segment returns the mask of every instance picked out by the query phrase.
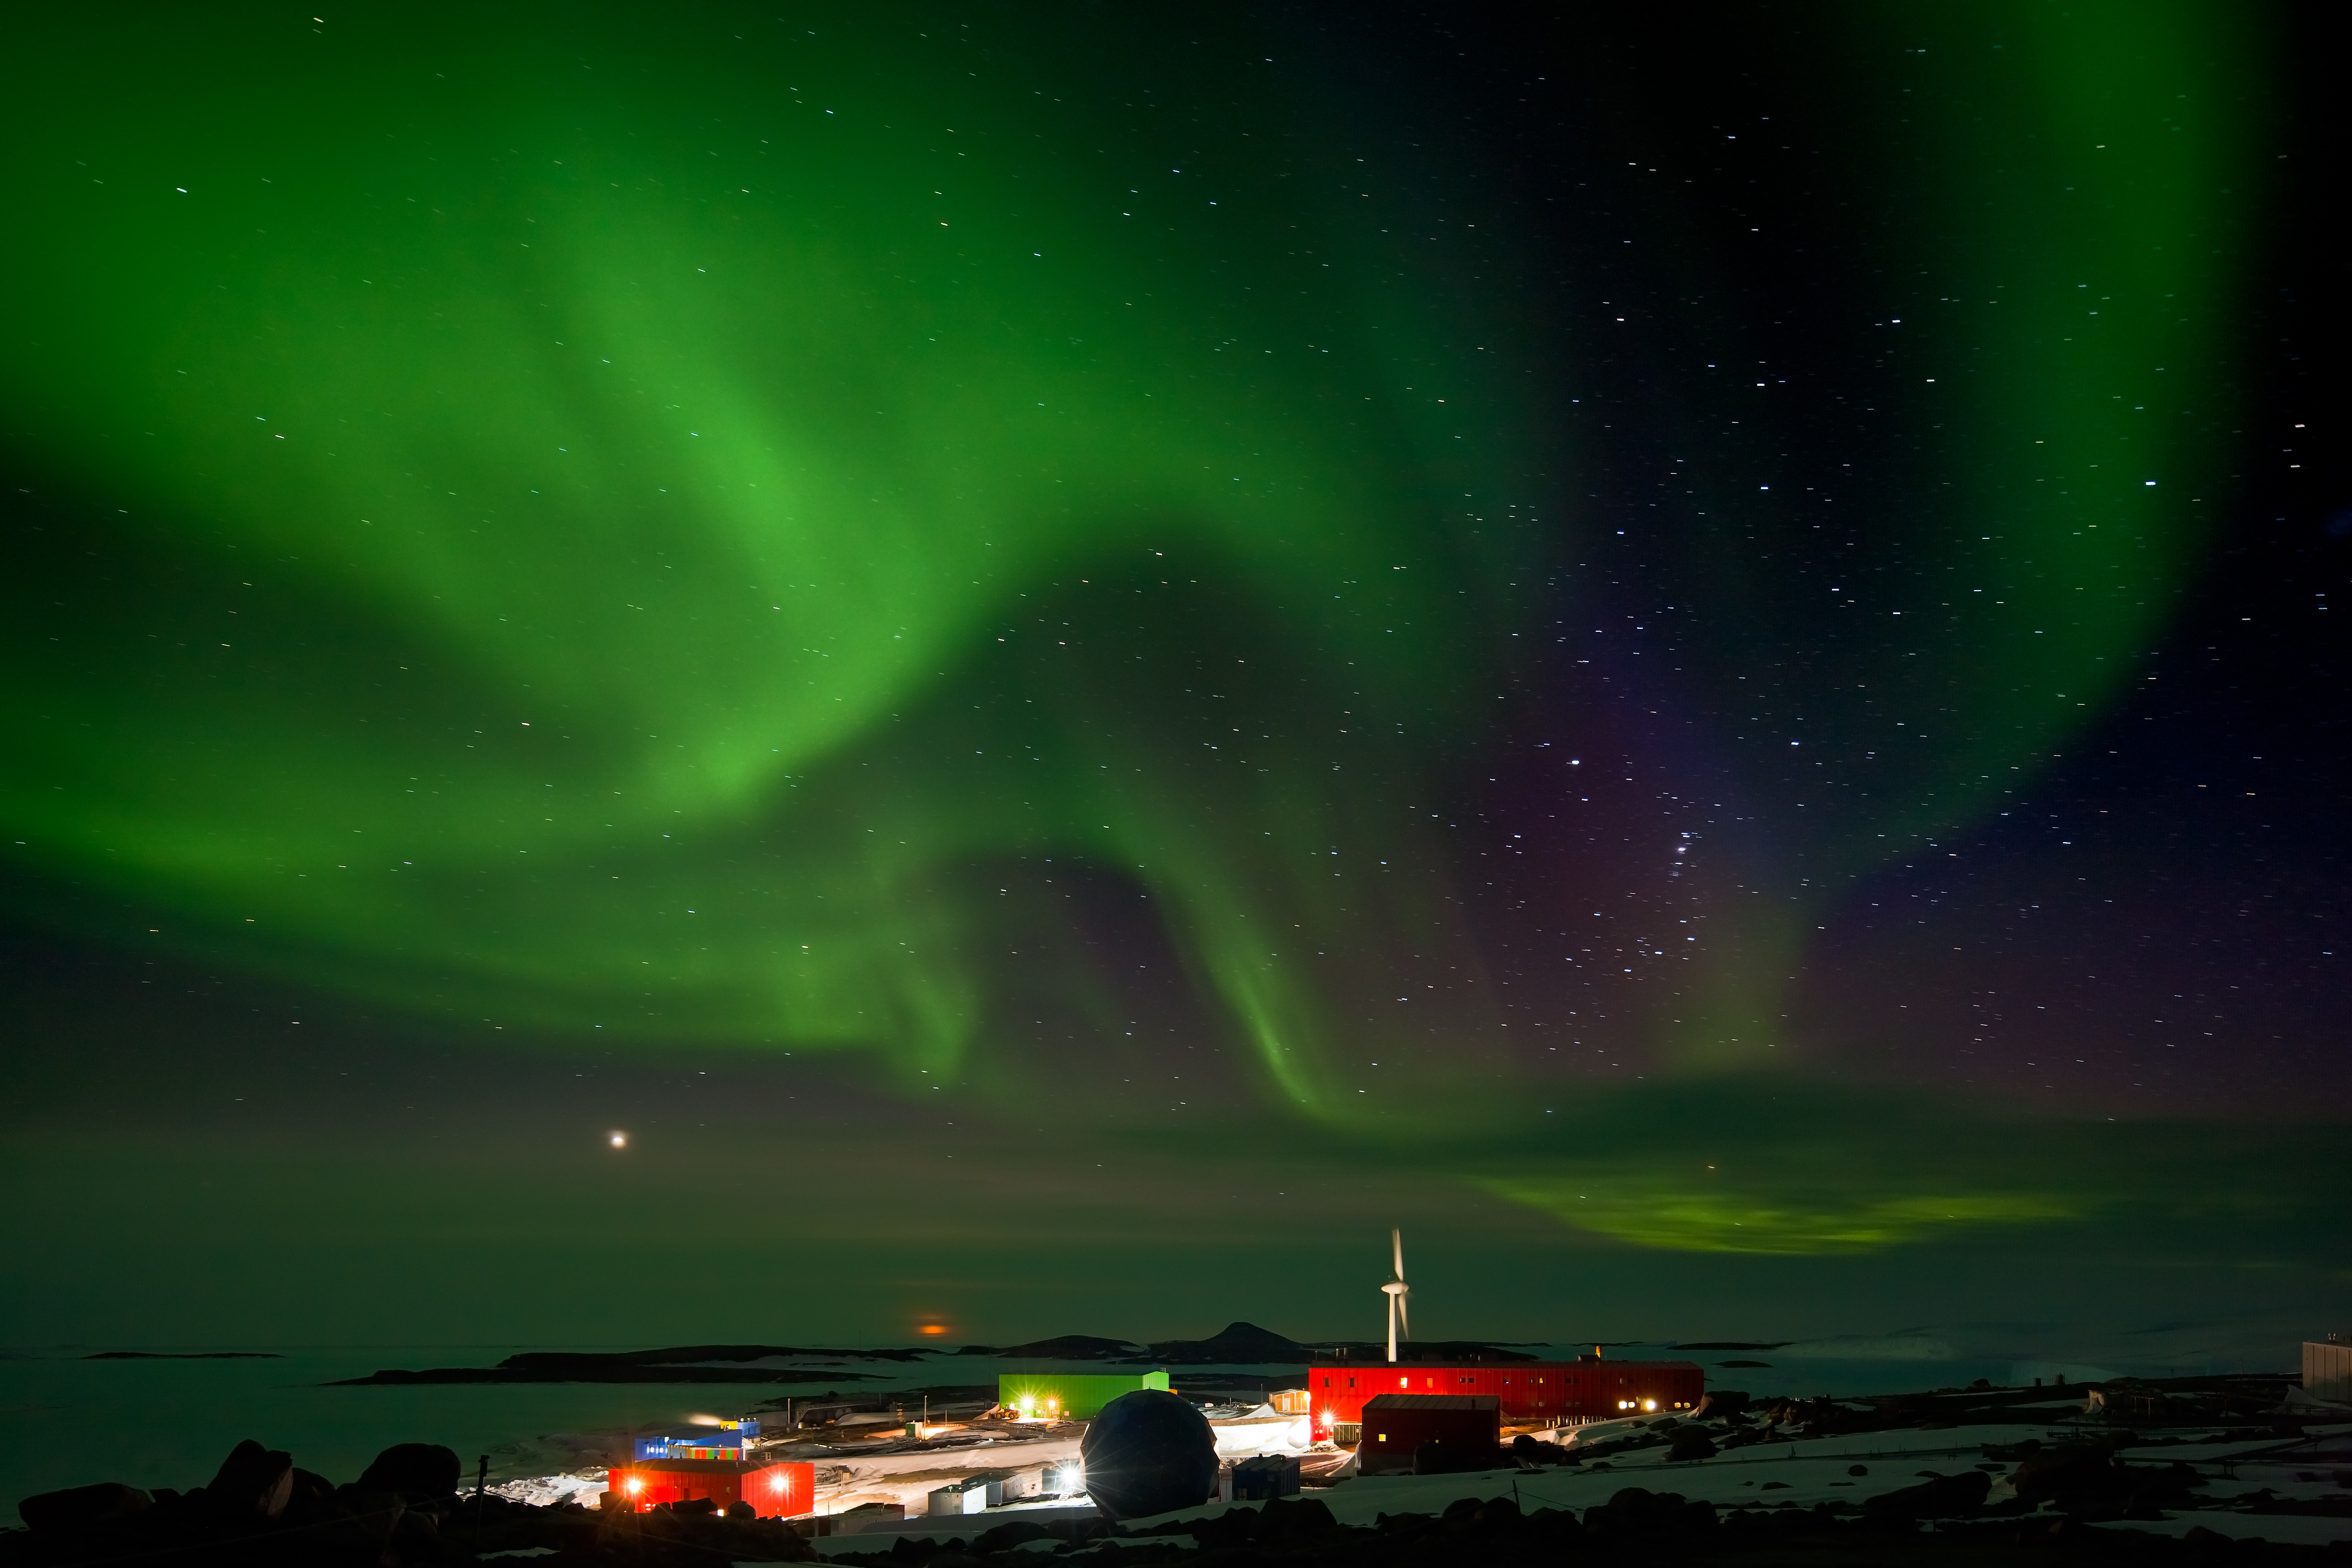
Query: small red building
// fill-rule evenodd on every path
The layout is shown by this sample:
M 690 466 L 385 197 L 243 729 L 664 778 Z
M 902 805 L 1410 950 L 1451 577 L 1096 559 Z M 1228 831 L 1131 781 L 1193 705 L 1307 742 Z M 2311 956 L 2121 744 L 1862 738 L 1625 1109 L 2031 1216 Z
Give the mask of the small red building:
M 814 1510 L 814 1464 L 807 1462 L 708 1459 L 647 1459 L 610 1470 L 608 1494 L 631 1511 L 643 1511 L 656 1504 L 709 1499 L 723 1511 L 736 1501 L 750 1502 L 759 1518 L 790 1518 L 808 1514 Z
M 1498 1400 L 1493 1395 L 1413 1394 L 1391 1392 L 1375 1395 L 1365 1404 L 1358 1454 L 1360 1474 L 1414 1473 L 1425 1450 L 1433 1450 L 1440 1471 L 1464 1470 L 1500 1464 Z
M 1369 1363 L 1310 1366 L 1307 1383 L 1312 1403 L 1312 1434 L 1318 1440 L 1333 1437 L 1336 1426 L 1361 1423 L 1364 1404 L 1380 1394 L 1488 1395 L 1496 1397 L 1503 1426 L 1547 1426 L 1693 1409 L 1705 1395 L 1704 1368 L 1691 1362 L 1610 1362 L 1594 1355 L 1571 1361 L 1467 1363 Z

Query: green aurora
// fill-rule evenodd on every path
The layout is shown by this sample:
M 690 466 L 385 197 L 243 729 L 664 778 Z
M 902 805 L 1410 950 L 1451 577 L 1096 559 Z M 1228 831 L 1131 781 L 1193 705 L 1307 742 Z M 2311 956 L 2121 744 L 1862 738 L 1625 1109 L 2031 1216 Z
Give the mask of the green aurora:
M 1788 1085 L 1787 993 L 1830 900 L 2022 790 L 2134 680 L 2201 547 L 2255 168 L 2245 99 L 2262 39 L 2233 7 L 2104 4 L 1813 10 L 1836 43 L 1800 67 L 1852 89 L 1849 186 L 1872 203 L 1853 331 L 1874 346 L 1833 390 L 1760 360 L 1731 262 L 1632 158 L 1600 147 L 1682 310 L 1650 408 L 1611 402 L 1622 318 L 1542 220 L 1483 178 L 1472 138 L 1396 118 L 1319 34 L 1241 12 L 1161 25 L 1100 10 L 359 8 L 325 18 L 148 5 L 18 20 L 5 100 L 15 239 L 0 255 L 0 391 L 22 527 L 6 578 L 4 811 L 21 917 L 132 952 L 298 985 L 489 1048 L 814 1055 L 908 1101 L 949 1092 L 1013 1113 L 1085 1057 L 1135 1060 L 1137 1031 L 1224 1063 L 1236 1114 L 1353 1160 L 1400 1148 L 1477 1191 L 1641 1247 L 1768 1253 L 1866 1251 L 1955 1230 L 2081 1220 L 2106 1201 L 2056 1167 L 1760 1164 L 1729 1196 L 1693 1189 L 1671 1139 L 1595 1146 L 1528 1124 L 1577 1084 Z M 1576 640 L 1626 621 L 1608 563 L 1624 518 L 1594 498 L 1633 471 L 1669 501 L 1637 548 L 1685 631 L 1670 662 Z M 1510 833 L 1465 834 L 1493 780 L 1574 847 L 1515 873 Z M 1598 716 L 1633 687 L 1686 723 L 1671 747 Z M 1043 994 L 1076 1043 L 1043 1056 L 1026 1028 Z M 1580 89 L 1640 131 L 1632 89 L 1596 77 Z M 1148 1120 L 1107 1089 L 1081 1115 L 1103 1130 Z

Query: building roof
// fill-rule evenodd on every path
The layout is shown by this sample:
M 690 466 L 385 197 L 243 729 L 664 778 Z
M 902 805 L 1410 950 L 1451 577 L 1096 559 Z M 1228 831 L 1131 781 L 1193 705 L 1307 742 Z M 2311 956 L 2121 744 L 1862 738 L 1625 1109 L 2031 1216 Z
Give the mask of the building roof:
M 780 1465 L 810 1462 L 778 1459 L 720 1459 L 649 1458 L 614 1468 L 614 1472 L 716 1474 L 750 1474 Z
M 1405 1411 L 1499 1411 L 1499 1396 L 1476 1394 L 1423 1394 L 1390 1393 L 1376 1395 L 1364 1405 L 1367 1415 L 1375 1410 L 1384 1412 Z

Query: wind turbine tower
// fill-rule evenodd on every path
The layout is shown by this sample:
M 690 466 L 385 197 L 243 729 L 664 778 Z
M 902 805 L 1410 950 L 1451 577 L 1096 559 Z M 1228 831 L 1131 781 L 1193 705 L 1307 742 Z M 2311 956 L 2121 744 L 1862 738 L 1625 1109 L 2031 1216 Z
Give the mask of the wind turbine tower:
M 1398 1346 L 1401 1330 L 1409 1340 L 1406 1302 L 1410 1291 L 1404 1280 L 1402 1253 L 1401 1229 L 1391 1229 L 1393 1279 L 1381 1288 L 1388 1297 L 1387 1360 L 1393 1364 L 1398 1359 Z

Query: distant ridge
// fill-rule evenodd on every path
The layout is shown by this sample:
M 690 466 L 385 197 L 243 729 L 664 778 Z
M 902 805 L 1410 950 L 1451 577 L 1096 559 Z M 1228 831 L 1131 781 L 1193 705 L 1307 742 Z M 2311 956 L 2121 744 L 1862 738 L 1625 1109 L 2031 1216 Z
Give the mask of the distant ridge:
M 1204 1340 L 1176 1340 L 1154 1342 L 1149 1347 L 1152 1359 L 1175 1364 L 1215 1364 L 1306 1363 L 1312 1356 L 1307 1346 L 1253 1324 L 1235 1321 L 1215 1335 Z
M 915 1361 L 933 1352 L 914 1349 L 847 1349 L 757 1344 L 706 1344 L 615 1352 L 539 1352 L 519 1353 L 499 1363 L 501 1368 L 521 1371 L 578 1363 L 614 1363 L 650 1366 L 671 1366 L 716 1362 L 747 1362 L 768 1359 Z
M 932 1352 L 909 1349 L 857 1350 L 748 1344 L 679 1346 L 632 1352 L 530 1352 L 510 1356 L 494 1367 L 384 1369 L 364 1377 L 343 1380 L 334 1385 L 573 1383 L 633 1384 L 785 1384 L 871 1380 L 878 1374 L 834 1370 L 713 1365 L 709 1363 L 783 1359 L 915 1362 Z
M 1208 1339 L 1154 1342 L 1147 1345 L 1123 1340 L 1071 1334 L 1010 1346 L 965 1345 L 957 1354 L 1016 1359 L 1110 1362 L 1118 1364 L 1249 1365 L 1304 1366 L 1318 1360 L 1384 1361 L 1385 1345 L 1372 1342 L 1301 1342 L 1251 1323 L 1235 1321 Z M 1538 1357 L 1482 1342 L 1422 1341 L 1402 1347 L 1402 1360 L 1415 1362 L 1529 1362 Z
M 81 1358 L 94 1360 L 137 1360 L 154 1359 L 184 1360 L 232 1359 L 284 1359 L 279 1352 L 163 1352 L 131 1351 L 110 1351 L 91 1353 Z
M 1109 1360 L 1134 1356 L 1145 1348 L 1132 1342 L 1083 1335 L 1070 1334 L 1005 1347 L 965 1344 L 957 1354 L 1050 1360 Z

